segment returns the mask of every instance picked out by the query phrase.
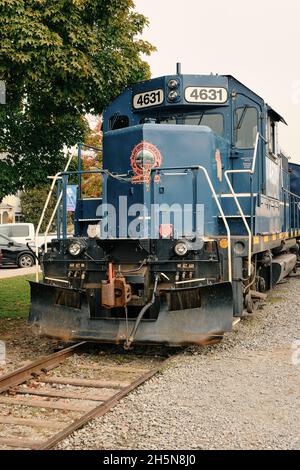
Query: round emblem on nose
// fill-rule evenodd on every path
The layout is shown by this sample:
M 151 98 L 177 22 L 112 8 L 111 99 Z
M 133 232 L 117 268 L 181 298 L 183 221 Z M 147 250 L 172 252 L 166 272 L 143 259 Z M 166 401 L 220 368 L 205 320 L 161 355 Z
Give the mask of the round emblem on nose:
M 134 175 L 132 179 L 132 183 L 150 183 L 151 170 L 154 168 L 160 168 L 162 161 L 162 156 L 158 148 L 154 145 L 146 141 L 142 141 L 137 145 L 133 149 L 130 160 Z M 160 181 L 159 175 L 156 175 L 154 179 L 155 183 Z
M 153 153 L 149 150 L 145 149 L 140 150 L 137 155 L 135 160 L 136 164 L 139 169 L 143 170 L 150 167 L 150 169 L 154 167 L 155 165 L 155 157 Z

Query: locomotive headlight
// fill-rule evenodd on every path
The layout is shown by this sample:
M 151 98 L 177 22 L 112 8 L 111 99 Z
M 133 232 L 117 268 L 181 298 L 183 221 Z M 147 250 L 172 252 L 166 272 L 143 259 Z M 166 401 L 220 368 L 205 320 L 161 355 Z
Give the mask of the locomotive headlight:
M 175 101 L 178 97 L 179 96 L 178 92 L 174 90 L 175 91 L 170 91 L 168 95 L 168 99 L 171 101 Z
M 179 256 L 185 256 L 187 254 L 188 250 L 188 246 L 185 242 L 181 241 L 177 243 L 174 248 L 175 253 Z
M 72 242 L 74 243 L 71 243 L 68 249 L 69 253 L 73 256 L 79 256 L 77 255 L 81 254 L 83 248 L 81 244 L 77 242 Z
M 175 79 L 170 79 L 168 83 L 168 87 L 171 89 L 174 89 L 178 87 L 179 85 L 179 81 Z

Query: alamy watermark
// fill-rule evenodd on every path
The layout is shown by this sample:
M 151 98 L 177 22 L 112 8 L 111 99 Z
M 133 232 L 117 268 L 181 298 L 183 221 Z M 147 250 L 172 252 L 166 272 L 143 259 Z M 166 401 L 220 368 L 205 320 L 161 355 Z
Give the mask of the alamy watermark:
M 5 341 L 0 340 L 0 366 L 6 364 L 6 345 Z
M 0 104 L 6 104 L 6 85 L 4 81 L 0 80 Z
M 126 238 L 139 239 L 148 238 L 155 239 L 166 238 L 179 239 L 183 237 L 188 237 L 191 241 L 203 237 L 204 233 L 204 204 L 179 204 L 175 203 L 170 205 L 165 203 L 161 204 L 133 204 L 129 205 L 127 196 L 120 196 L 117 205 L 108 204 L 104 204 L 98 207 L 97 212 L 97 218 L 101 218 L 101 238 Z

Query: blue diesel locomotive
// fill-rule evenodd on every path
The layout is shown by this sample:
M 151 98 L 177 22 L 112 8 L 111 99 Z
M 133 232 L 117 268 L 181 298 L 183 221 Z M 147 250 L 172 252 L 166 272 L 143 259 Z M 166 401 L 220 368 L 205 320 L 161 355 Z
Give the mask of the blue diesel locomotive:
M 30 323 L 38 328 L 40 334 L 72 340 L 85 340 L 124 344 L 128 349 L 132 343 L 162 343 L 170 345 L 201 344 L 212 338 L 218 338 L 231 329 L 234 318 L 249 315 L 259 299 L 265 298 L 265 292 L 296 269 L 300 234 L 300 197 L 290 189 L 297 174 L 289 165 L 288 158 L 278 149 L 278 123 L 286 124 L 284 119 L 259 96 L 233 77 L 214 75 L 183 75 L 178 64 L 176 74 L 138 83 L 128 88 L 108 106 L 103 115 L 103 170 L 82 171 L 80 144 L 77 171 L 69 171 L 69 161 L 64 171 L 54 178 L 48 202 L 57 182 L 59 198 L 56 204 L 58 235 L 41 257 L 43 280 L 31 283 L 31 298 Z M 102 198 L 84 198 L 81 181 L 85 174 L 101 174 Z M 67 234 L 69 184 L 76 185 L 74 221 L 75 231 L 71 239 Z

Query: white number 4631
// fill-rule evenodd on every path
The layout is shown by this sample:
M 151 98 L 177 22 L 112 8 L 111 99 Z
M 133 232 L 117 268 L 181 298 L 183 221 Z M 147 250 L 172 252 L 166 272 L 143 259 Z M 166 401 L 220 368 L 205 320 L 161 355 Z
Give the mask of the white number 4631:
M 154 90 L 143 93 L 136 94 L 133 98 L 133 105 L 134 109 L 139 109 L 148 107 L 155 106 L 162 104 L 164 100 L 164 93 L 162 89 L 157 89 L 159 90 Z
M 214 103 L 221 104 L 225 103 L 228 99 L 228 93 L 226 88 L 212 87 L 187 87 L 185 90 L 185 98 L 187 102 L 192 103 Z

